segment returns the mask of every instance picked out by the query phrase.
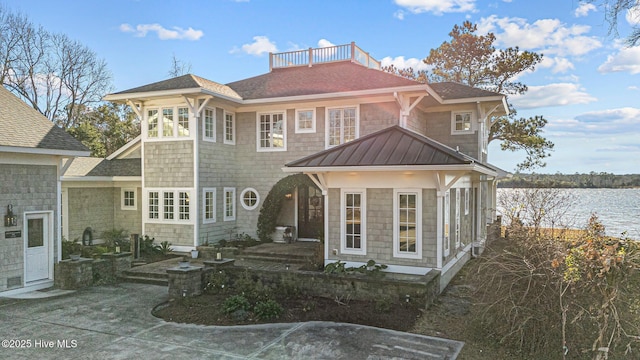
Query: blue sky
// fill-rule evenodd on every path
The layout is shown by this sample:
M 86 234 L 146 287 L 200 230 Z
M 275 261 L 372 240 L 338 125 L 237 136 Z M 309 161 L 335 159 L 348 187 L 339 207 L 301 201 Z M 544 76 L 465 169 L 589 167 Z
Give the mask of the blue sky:
M 620 174 L 640 172 L 640 47 L 626 48 L 622 40 L 610 34 L 602 9 L 573 0 L 372 0 L 364 1 L 224 0 L 178 1 L 124 0 L 97 1 L 45 0 L 0 0 L 8 9 L 26 14 L 33 23 L 42 25 L 47 31 L 64 33 L 89 47 L 105 60 L 113 76 L 114 92 L 166 79 L 173 56 L 191 65 L 191 72 L 217 82 L 226 83 L 268 72 L 268 53 L 354 42 L 384 64 L 422 68 L 421 59 L 449 38 L 448 34 L 454 25 L 470 19 L 483 32 L 491 31 L 496 34 L 498 47 L 514 46 L 544 54 L 544 59 L 534 72 L 524 74 L 518 79 L 530 86 L 527 95 L 510 98 L 521 116 L 544 115 L 549 121 L 544 135 L 556 144 L 552 157 L 548 159 L 546 168 L 535 170 L 542 173 L 609 172 Z M 496 142 L 490 145 L 490 162 L 507 170 L 512 170 L 524 155 L 501 152 Z M 630 24 L 640 21 L 640 10 L 620 16 L 618 30 L 621 38 L 630 33 Z

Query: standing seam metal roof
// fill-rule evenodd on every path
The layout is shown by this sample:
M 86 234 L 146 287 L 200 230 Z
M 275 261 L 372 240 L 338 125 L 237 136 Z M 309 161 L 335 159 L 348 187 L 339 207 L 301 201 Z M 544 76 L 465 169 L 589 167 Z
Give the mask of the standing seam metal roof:
M 349 142 L 286 164 L 287 167 L 333 167 L 356 166 L 383 166 L 406 165 L 458 165 L 480 163 L 475 159 L 429 138 L 400 127 L 396 125 Z M 493 169 L 490 165 L 480 164 L 486 167 Z

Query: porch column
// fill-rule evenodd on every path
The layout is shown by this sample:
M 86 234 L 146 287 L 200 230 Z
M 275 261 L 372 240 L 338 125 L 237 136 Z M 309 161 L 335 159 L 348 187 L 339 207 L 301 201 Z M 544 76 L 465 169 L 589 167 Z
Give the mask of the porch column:
M 436 194 L 437 195 L 436 202 L 437 215 L 436 218 L 436 232 L 437 256 L 437 260 L 436 267 L 441 270 L 443 266 L 443 243 L 444 239 L 443 228 L 443 207 L 444 191 L 437 191 Z

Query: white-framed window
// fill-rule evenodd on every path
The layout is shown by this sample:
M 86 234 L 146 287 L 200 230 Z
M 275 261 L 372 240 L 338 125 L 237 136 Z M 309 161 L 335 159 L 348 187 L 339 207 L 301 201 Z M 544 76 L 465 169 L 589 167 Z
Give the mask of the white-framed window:
M 146 121 L 147 119 L 146 135 L 148 139 L 164 139 L 187 138 L 192 137 L 191 127 L 190 112 L 188 107 L 166 106 L 165 107 L 151 108 L 146 110 Z
M 295 133 L 316 133 L 316 126 L 315 109 L 296 109 L 295 114 L 296 114 L 295 125 Z
M 356 105 L 351 107 L 331 108 L 327 108 L 326 113 L 326 133 L 325 138 L 327 148 L 346 143 L 359 137 L 359 109 Z
M 286 150 L 286 116 L 284 112 L 275 112 L 271 113 L 257 113 L 257 151 L 282 151 Z
M 137 192 L 135 188 L 121 188 L 121 210 L 137 210 Z
M 191 189 L 153 189 L 145 191 L 147 205 L 146 214 L 146 219 L 156 223 L 171 222 L 191 222 Z
M 470 190 L 469 188 L 465 188 L 464 195 L 464 213 L 465 215 L 469 215 L 470 203 Z
M 202 200 L 203 207 L 203 223 L 212 223 L 216 222 L 216 188 L 203 188 L 203 202 Z
M 224 190 L 224 221 L 231 221 L 235 220 L 236 216 L 236 198 L 235 200 L 236 189 L 234 188 L 226 187 L 222 190 Z
M 443 237 L 442 242 L 443 240 L 443 245 L 444 257 L 449 256 L 450 252 L 450 195 L 450 191 L 447 190 L 444 195 L 443 204 Z
M 163 192 L 163 219 L 166 220 L 173 220 L 174 218 L 174 192 L 170 191 L 167 191 Z
M 341 252 L 347 254 L 366 255 L 366 189 L 341 189 Z
M 455 195 L 455 249 L 459 248 L 461 244 L 461 192 L 460 188 L 456 188 Z
M 473 111 L 453 111 L 452 114 L 452 134 L 468 134 L 473 132 L 473 122 L 475 117 Z
M 224 144 L 228 144 L 235 145 L 235 114 L 230 112 L 224 111 Z
M 179 107 L 178 110 L 178 127 L 177 132 L 179 137 L 188 137 L 190 133 L 189 130 L 189 109 L 185 107 Z
M 397 257 L 418 259 L 422 259 L 422 226 L 421 222 L 422 216 L 422 195 L 420 190 L 408 189 L 394 189 L 394 197 L 393 204 L 394 214 L 393 218 L 394 234 L 394 256 Z
M 174 108 L 162 108 L 162 137 L 174 137 Z
M 189 220 L 190 218 L 190 200 L 189 193 L 187 192 L 178 192 L 179 200 L 178 216 L 180 220 Z
M 150 138 L 156 138 L 159 136 L 158 129 L 158 109 L 150 109 L 148 110 L 147 111 L 147 120 L 148 124 L 147 131 L 147 137 Z
M 206 141 L 216 142 L 216 113 L 215 108 L 205 108 L 203 111 L 203 138 Z
M 259 203 L 260 198 L 259 197 L 259 193 L 253 188 L 247 188 L 242 191 L 240 196 L 241 202 L 242 207 L 247 210 L 253 210 L 257 208 Z
M 157 191 L 151 191 L 149 192 L 148 193 L 148 218 L 151 219 L 159 219 L 160 210 L 159 207 L 159 192 Z

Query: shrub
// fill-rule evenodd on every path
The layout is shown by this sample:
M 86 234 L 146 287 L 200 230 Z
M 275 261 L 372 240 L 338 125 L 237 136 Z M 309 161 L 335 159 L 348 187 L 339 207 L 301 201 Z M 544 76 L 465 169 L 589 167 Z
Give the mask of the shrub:
M 237 311 L 250 311 L 251 306 L 247 298 L 242 295 L 233 295 L 226 299 L 223 304 L 223 311 L 227 314 L 231 314 Z
M 543 232 L 533 232 L 523 227 L 510 229 L 512 235 L 502 248 L 487 252 L 486 256 L 480 257 L 469 273 L 475 273 L 472 280 L 478 285 L 476 296 L 483 311 L 471 323 L 479 337 L 493 337 L 499 343 L 526 353 L 550 359 L 603 359 L 624 358 L 640 344 L 640 318 L 637 295 L 640 291 L 640 276 L 636 269 L 640 268 L 640 249 L 638 243 L 627 239 L 614 239 L 604 236 L 604 229 L 597 217 L 592 216 L 585 230 L 568 238 L 549 235 Z
M 69 240 L 66 240 L 63 236 L 61 243 L 62 259 L 68 259 L 70 254 L 81 254 L 82 247 L 78 239 L 74 239 L 73 241 Z
M 128 234 L 126 230 L 122 229 L 114 229 L 116 228 L 110 230 L 104 231 L 101 236 L 105 243 L 105 246 L 111 249 L 115 249 L 115 246 L 119 246 L 123 247 L 124 242 L 128 240 Z
M 229 276 L 223 271 L 216 271 L 218 272 L 213 272 L 208 275 L 208 277 L 205 288 L 204 290 L 208 292 L 215 293 L 219 293 L 229 288 L 229 284 L 230 280 Z
M 258 319 L 262 320 L 266 320 L 275 319 L 279 317 L 283 311 L 282 306 L 274 300 L 267 300 L 265 301 L 261 301 L 256 303 L 254 307 L 254 313 Z
M 159 250 L 160 253 L 165 256 L 169 254 L 173 249 L 171 247 L 172 244 L 171 243 L 167 241 L 162 241 L 164 242 L 161 242 Z

